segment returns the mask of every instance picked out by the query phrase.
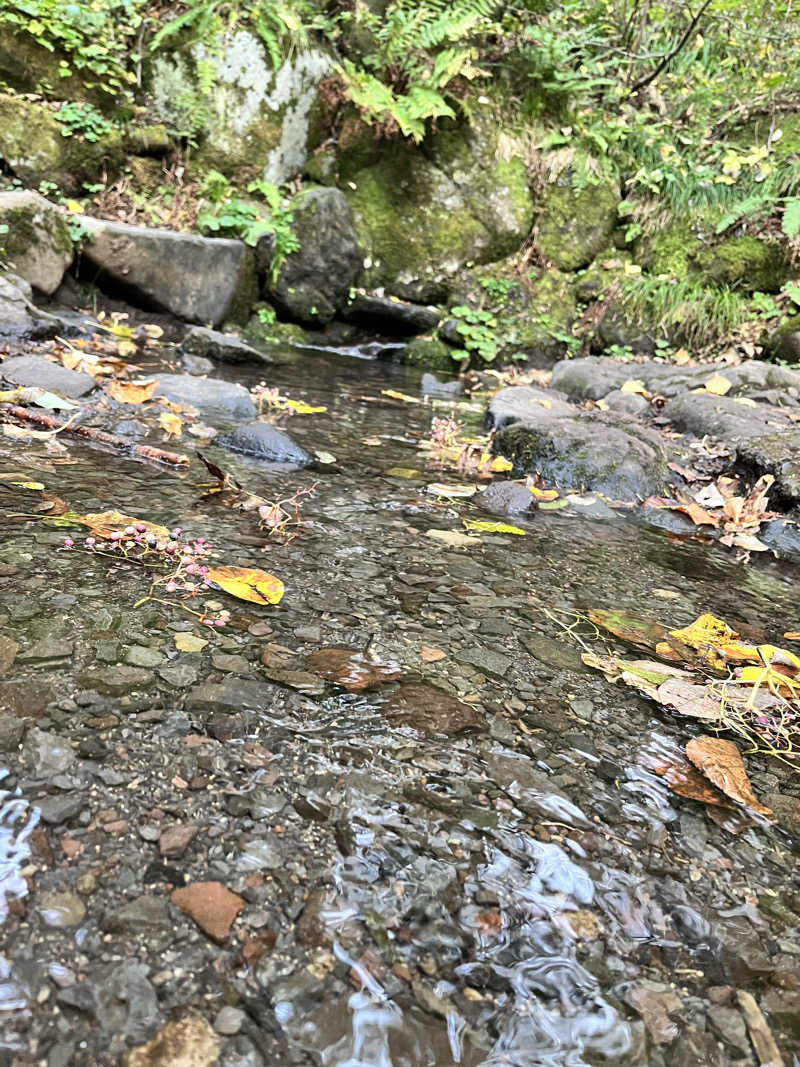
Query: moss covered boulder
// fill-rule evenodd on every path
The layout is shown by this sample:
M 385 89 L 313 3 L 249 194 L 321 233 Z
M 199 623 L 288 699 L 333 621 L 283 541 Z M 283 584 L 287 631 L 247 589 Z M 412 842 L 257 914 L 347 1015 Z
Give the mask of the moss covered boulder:
M 57 289 L 74 255 L 73 245 L 63 211 L 36 193 L 30 191 L 0 192 L 0 225 L 8 227 L 0 239 L 4 252 L 5 261 L 17 275 L 40 292 L 50 295 Z
M 574 271 L 589 265 L 601 251 L 609 246 L 617 220 L 620 191 L 617 179 L 597 173 L 592 175 L 590 165 L 585 162 L 565 168 L 548 188 L 542 210 L 537 222 L 538 244 L 544 255 L 561 270 Z M 575 181 L 578 173 L 582 175 L 580 182 Z
M 777 293 L 788 276 L 789 268 L 781 246 L 774 240 L 762 240 L 748 235 L 728 239 L 717 245 L 703 250 L 693 257 L 694 267 L 703 277 L 714 284 L 733 287 L 746 292 Z
M 198 170 L 216 169 L 242 186 L 254 179 L 266 179 L 278 185 L 301 169 L 309 154 L 324 138 L 317 98 L 319 82 L 330 73 L 332 63 L 327 54 L 317 49 L 302 49 L 293 53 L 278 70 L 274 69 L 266 47 L 256 33 L 241 27 L 220 39 L 213 48 L 194 42 L 155 57 L 146 71 L 146 88 L 152 100 L 153 110 L 169 128 L 190 135 L 199 142 L 193 160 Z
M 514 253 L 529 233 L 534 211 L 525 165 L 511 136 L 500 134 L 495 118 L 487 114 L 474 120 L 470 126 L 449 124 L 421 147 L 401 142 L 388 142 L 376 149 L 375 143 L 357 143 L 357 157 L 368 164 L 353 172 L 344 167 L 342 187 L 355 211 L 361 242 L 367 253 L 366 284 L 373 288 L 384 286 L 391 294 L 423 302 L 437 302 L 446 294 L 448 280 L 470 263 L 491 262 Z
M 61 192 L 73 194 L 80 192 L 84 182 L 96 181 L 102 174 L 113 178 L 119 170 L 123 159 L 122 138 L 119 130 L 111 129 L 96 141 L 88 141 L 78 135 L 66 137 L 52 110 L 12 94 L 0 94 L 0 155 L 8 169 L 25 184 L 35 186 L 42 181 L 55 182 Z
M 652 232 L 638 239 L 634 246 L 636 261 L 655 275 L 665 275 L 682 279 L 692 270 L 694 258 L 703 252 L 705 243 L 698 233 L 695 222 L 689 219 L 670 217 L 667 221 Z
M 433 338 L 417 337 L 405 349 L 402 356 L 402 362 L 425 369 L 452 372 L 456 365 L 452 357 L 452 349 L 448 344 L 441 340 Z

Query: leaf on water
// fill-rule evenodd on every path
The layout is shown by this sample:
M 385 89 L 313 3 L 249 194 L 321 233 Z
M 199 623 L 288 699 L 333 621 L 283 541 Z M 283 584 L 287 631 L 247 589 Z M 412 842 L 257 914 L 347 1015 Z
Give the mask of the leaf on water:
M 13 486 L 21 487 L 26 489 L 39 491 L 44 490 L 45 486 L 41 483 L 32 481 L 25 480 L 25 475 L 21 473 L 0 473 L 0 481 Z
M 22 387 L 18 387 L 12 390 L 0 391 L 0 402 L 12 402 L 18 399 L 22 391 Z
M 169 412 L 161 412 L 159 416 L 159 422 L 169 438 L 177 438 L 181 437 L 183 423 L 181 419 L 176 415 Z
M 620 392 L 638 394 L 645 397 L 650 396 L 643 381 L 639 379 L 629 379 L 620 386 Z
M 388 662 L 384 663 L 370 659 L 363 652 L 344 648 L 322 648 L 306 657 L 306 669 L 327 680 L 341 686 L 351 692 L 357 692 L 377 687 L 402 677 L 404 671 L 398 662 Z
M 788 631 L 783 634 L 784 639 L 796 641 L 800 641 L 800 632 L 796 631 Z
M 188 632 L 180 632 L 174 635 L 175 645 L 178 651 L 185 652 L 197 652 L 203 649 L 209 642 Z
M 676 751 L 656 757 L 651 765 L 654 773 L 663 778 L 673 793 L 709 805 L 730 808 L 730 804 L 721 792 L 690 763 L 683 753 Z
M 391 477 L 400 478 L 408 480 L 416 479 L 420 479 L 424 477 L 423 473 L 416 469 L 400 467 L 393 467 L 385 472 L 386 477 Z
M 714 395 L 723 396 L 729 392 L 732 386 L 731 381 L 716 371 L 704 384 L 703 390 Z
M 596 625 L 610 632 L 624 641 L 654 650 L 659 642 L 663 641 L 667 633 L 666 628 L 653 620 L 620 610 L 606 609 L 588 609 L 587 616 Z
M 673 508 L 688 515 L 695 525 L 710 525 L 716 528 L 719 526 L 720 518 L 711 513 L 694 500 L 678 490 L 675 494 L 680 506 Z
M 739 397 L 733 398 L 734 402 L 735 402 L 743 406 L 755 408 L 757 405 L 756 401 L 749 397 Z
M 324 413 L 328 410 L 326 406 L 312 406 L 305 402 L 286 398 L 286 406 L 296 413 L 301 414 L 311 414 Z
M 529 485 L 528 487 L 530 491 L 537 500 L 541 502 L 551 502 L 556 500 L 560 497 L 558 491 L 554 489 L 541 489 L 533 485 Z
M 438 662 L 446 658 L 446 653 L 442 650 L 434 647 L 426 646 L 421 646 L 419 654 L 423 662 L 428 663 L 433 663 Z
M 553 500 L 544 500 L 539 503 L 539 510 L 548 511 L 553 511 L 562 509 L 568 506 L 568 501 L 565 499 L 557 499 Z
M 115 380 L 108 384 L 106 391 L 116 400 L 121 403 L 140 404 L 152 398 L 159 384 L 158 380 L 127 382 Z
M 112 533 L 122 531 L 128 526 L 145 525 L 146 533 L 161 539 L 169 539 L 169 532 L 167 528 L 138 518 L 127 516 L 113 510 L 100 513 L 89 513 L 81 515 L 64 516 L 64 518 L 71 517 L 73 521 L 88 526 L 95 537 L 109 539 Z
M 481 532 L 492 533 L 504 533 L 525 536 L 527 531 L 520 528 L 506 523 L 481 520 L 464 520 L 464 525 L 467 529 Z
M 279 603 L 284 593 L 284 585 L 279 579 L 261 570 L 234 566 L 220 566 L 209 569 L 206 578 L 226 592 L 240 599 L 263 605 Z
M 480 546 L 481 542 L 479 538 L 471 537 L 458 531 L 432 529 L 427 531 L 426 536 L 439 541 L 451 547 L 471 547 Z
M 714 696 L 706 686 L 690 682 L 680 678 L 670 678 L 658 687 L 657 696 L 659 702 L 685 716 L 715 722 L 721 722 L 723 717 L 723 705 L 719 696 Z
M 681 594 L 672 590 L 660 588 L 655 588 L 651 590 L 652 595 L 665 599 L 680 599 Z
M 400 400 L 412 404 L 421 404 L 422 402 L 419 398 L 413 397 L 395 390 L 387 389 L 389 390 L 381 390 L 381 395 L 394 399 Z
M 704 664 L 718 670 L 725 669 L 725 657 L 719 650 L 728 645 L 734 645 L 739 635 L 722 620 L 706 612 L 687 627 L 670 631 L 666 643 L 658 646 L 657 651 L 661 654 L 668 654 L 677 647 L 683 646 L 683 651 L 691 650 L 700 655 Z M 691 659 L 691 654 L 684 655 L 684 659 Z
M 329 465 L 335 464 L 337 461 L 335 455 L 326 451 L 315 451 L 314 455 L 318 462 L 322 464 Z
M 491 461 L 489 465 L 491 471 L 497 473 L 507 472 L 513 469 L 513 463 L 504 457 L 500 456 L 496 456 Z
M 47 410 L 78 410 L 78 405 L 54 393 L 35 387 L 27 387 L 18 391 L 18 402 L 22 404 L 33 404 Z
M 729 546 L 740 548 L 747 552 L 763 552 L 770 551 L 769 547 L 761 541 L 753 534 L 743 532 L 739 533 L 724 534 L 720 539 L 720 542 Z
M 478 491 L 475 485 L 459 484 L 433 483 L 427 486 L 426 491 L 429 494 L 441 497 L 458 498 L 468 498 L 473 496 Z
M 734 743 L 723 739 L 709 736 L 702 736 L 687 742 L 686 753 L 690 761 L 715 785 L 727 796 L 736 802 L 774 821 L 773 811 L 757 800 L 750 784 L 739 749 Z
M 361 438 L 360 444 L 370 447 L 379 447 L 383 445 L 383 441 L 380 437 L 374 436 Z

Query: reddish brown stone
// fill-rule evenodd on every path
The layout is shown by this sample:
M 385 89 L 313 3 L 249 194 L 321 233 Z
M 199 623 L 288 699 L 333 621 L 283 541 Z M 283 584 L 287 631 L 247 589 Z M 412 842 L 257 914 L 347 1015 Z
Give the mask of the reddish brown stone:
M 224 942 L 236 917 L 245 906 L 244 900 L 217 882 L 198 882 L 173 891 L 171 895 L 171 901 L 193 920 L 203 932 L 219 943 Z
M 162 832 L 159 841 L 159 848 L 162 856 L 170 858 L 177 858 L 183 855 L 187 848 L 198 832 L 198 827 L 191 824 L 175 824 Z

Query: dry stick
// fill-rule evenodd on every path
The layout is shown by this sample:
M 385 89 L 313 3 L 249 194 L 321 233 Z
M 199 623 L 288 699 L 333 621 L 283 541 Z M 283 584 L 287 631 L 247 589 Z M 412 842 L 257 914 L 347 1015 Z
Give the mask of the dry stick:
M 737 1000 L 744 1016 L 748 1031 L 759 1062 L 760 1067 L 783 1067 L 784 1061 L 765 1018 L 753 996 L 748 992 L 737 989 Z
M 146 445 L 132 445 L 123 438 L 88 426 L 74 425 L 70 422 L 61 422 L 40 412 L 31 410 L 24 407 L 4 403 L 0 405 L 0 416 L 10 416 L 15 419 L 40 426 L 48 431 L 69 433 L 115 449 L 123 450 L 141 458 L 176 466 L 188 465 L 190 461 L 188 456 Z
M 635 93 L 653 82 L 662 72 L 671 61 L 685 45 L 694 30 L 711 2 L 711 0 L 705 0 L 701 7 L 690 23 L 682 37 L 674 48 L 663 57 L 661 61 L 650 74 L 640 79 L 631 86 L 630 92 Z

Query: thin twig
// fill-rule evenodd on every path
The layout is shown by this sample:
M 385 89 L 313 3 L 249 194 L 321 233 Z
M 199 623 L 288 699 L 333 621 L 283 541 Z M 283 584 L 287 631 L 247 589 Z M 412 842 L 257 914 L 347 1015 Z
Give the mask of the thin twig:
M 644 88 L 653 82 L 658 77 L 671 61 L 680 51 L 684 47 L 706 10 L 711 5 L 711 0 L 704 0 L 703 4 L 691 21 L 684 34 L 675 47 L 663 57 L 661 61 L 650 74 L 638 80 L 631 88 L 631 92 L 634 93 Z

